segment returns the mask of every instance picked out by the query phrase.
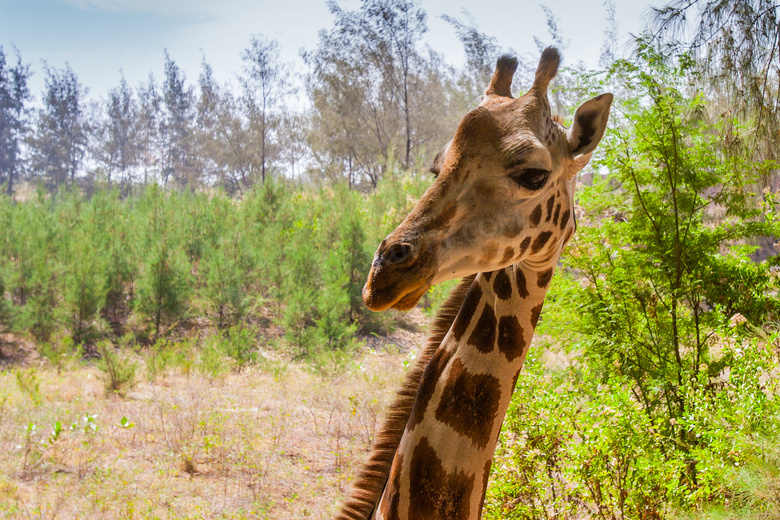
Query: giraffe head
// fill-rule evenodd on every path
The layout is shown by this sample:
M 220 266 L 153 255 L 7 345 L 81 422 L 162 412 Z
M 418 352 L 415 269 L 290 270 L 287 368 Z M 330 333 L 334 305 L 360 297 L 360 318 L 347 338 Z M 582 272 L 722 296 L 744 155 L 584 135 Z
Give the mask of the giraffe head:
M 567 130 L 552 116 L 547 95 L 548 85 L 557 73 L 560 57 L 556 49 L 548 48 L 542 54 L 533 85 L 527 93 L 515 100 L 509 91 L 518 61 L 512 57 L 501 57 L 480 106 L 465 115 L 451 140 L 437 156 L 432 167 L 436 179 L 409 215 L 378 247 L 363 293 L 363 301 L 370 309 L 379 311 L 391 307 L 402 310 L 411 309 L 431 286 L 446 280 L 503 268 L 521 261 L 532 267 L 549 268 L 556 264 L 562 248 L 575 229 L 573 206 L 575 174 L 584 167 L 604 134 L 613 94 L 603 94 L 584 103 L 576 111 L 572 127 Z

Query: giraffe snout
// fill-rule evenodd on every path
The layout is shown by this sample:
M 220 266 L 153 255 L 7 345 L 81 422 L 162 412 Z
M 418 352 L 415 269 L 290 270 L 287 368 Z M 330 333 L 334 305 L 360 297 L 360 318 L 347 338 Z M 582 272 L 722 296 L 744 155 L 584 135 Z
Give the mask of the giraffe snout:
M 432 254 L 425 254 L 426 250 L 415 240 L 396 240 L 388 239 L 381 244 L 375 255 L 373 262 L 362 296 L 366 306 L 373 310 L 379 311 L 391 307 L 403 310 L 411 308 L 430 286 L 433 270 Z

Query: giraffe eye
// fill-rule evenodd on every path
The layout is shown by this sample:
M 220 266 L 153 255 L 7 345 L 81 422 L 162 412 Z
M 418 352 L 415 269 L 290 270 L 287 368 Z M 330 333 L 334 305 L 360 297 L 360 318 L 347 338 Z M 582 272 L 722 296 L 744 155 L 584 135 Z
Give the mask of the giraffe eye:
M 521 186 L 531 190 L 539 190 L 546 182 L 550 172 L 542 169 L 531 168 L 529 169 L 524 169 L 520 170 L 516 173 L 511 173 L 510 177 Z

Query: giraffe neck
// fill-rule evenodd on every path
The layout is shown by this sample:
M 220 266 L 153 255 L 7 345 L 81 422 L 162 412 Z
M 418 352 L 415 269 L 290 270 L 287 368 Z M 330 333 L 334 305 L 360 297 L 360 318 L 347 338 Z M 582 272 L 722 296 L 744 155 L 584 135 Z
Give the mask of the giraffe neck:
M 375 513 L 375 518 L 385 520 L 474 520 L 480 517 L 491 464 L 499 433 L 545 297 L 554 268 L 536 272 L 520 263 L 502 270 L 477 275 L 452 326 L 428 365 L 421 379 L 412 413 L 395 455 L 386 486 Z

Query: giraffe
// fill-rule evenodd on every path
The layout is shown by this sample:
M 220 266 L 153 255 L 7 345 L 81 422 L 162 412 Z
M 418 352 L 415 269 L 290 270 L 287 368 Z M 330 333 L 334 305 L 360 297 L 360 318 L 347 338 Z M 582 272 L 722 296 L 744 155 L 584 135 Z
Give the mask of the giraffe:
M 518 99 L 509 92 L 518 60 L 502 55 L 479 106 L 465 115 L 450 142 L 438 154 L 431 169 L 437 177 L 406 219 L 379 245 L 362 296 L 370 310 L 411 309 L 431 286 L 449 279 L 463 278 L 433 322 L 433 332 L 417 366 L 410 372 L 389 411 L 368 460 L 336 518 L 340 520 L 474 520 L 480 518 L 492 460 L 502 424 L 561 251 L 575 230 L 574 203 L 575 174 L 585 166 L 604 134 L 613 97 L 609 92 L 585 102 L 576 110 L 572 127 L 567 130 L 551 112 L 547 94 L 549 83 L 557 73 L 561 56 L 554 47 L 543 50 L 531 89 Z

